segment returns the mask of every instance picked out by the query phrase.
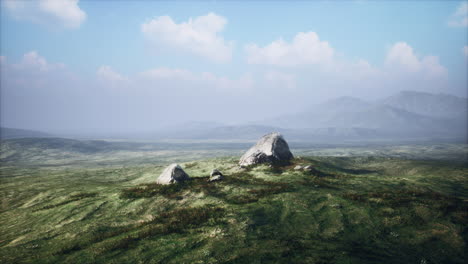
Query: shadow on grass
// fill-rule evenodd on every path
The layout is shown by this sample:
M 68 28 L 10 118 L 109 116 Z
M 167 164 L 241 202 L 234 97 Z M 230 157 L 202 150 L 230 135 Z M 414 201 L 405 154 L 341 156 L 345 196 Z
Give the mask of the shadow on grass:
M 118 250 L 123 250 L 135 247 L 138 241 L 158 235 L 167 235 L 175 233 L 184 233 L 192 229 L 195 229 L 205 225 L 211 225 L 209 226 L 224 224 L 222 220 L 226 213 L 224 208 L 218 207 L 211 205 L 206 205 L 199 207 L 189 207 L 177 209 L 161 213 L 152 220 L 144 223 L 122 227 L 101 226 L 92 231 L 88 237 L 80 242 L 73 243 L 65 246 L 56 251 L 54 255 L 65 255 L 88 248 L 100 242 L 104 243 L 96 247 L 95 253 L 101 254 Z M 125 236 L 115 239 L 111 239 L 123 235 Z M 112 240 L 104 242 L 107 238 Z
M 450 216 L 452 222 L 460 224 L 468 225 L 468 202 L 465 201 L 459 198 L 447 195 L 427 189 L 419 188 L 406 188 L 398 190 L 384 190 L 362 193 L 344 193 L 341 197 L 353 201 L 368 204 L 372 206 L 387 206 L 396 208 L 399 207 L 411 207 L 415 205 L 425 205 L 442 214 L 442 216 Z M 371 199 L 378 200 L 378 203 L 371 203 Z
M 77 193 L 79 194 L 72 195 L 67 199 L 59 203 L 44 206 L 33 210 L 33 212 L 55 208 L 60 206 L 68 204 L 72 202 L 78 201 L 87 198 L 89 198 L 98 196 L 98 193 L 94 192 L 90 193 Z
M 170 199 L 183 199 L 182 194 L 187 191 L 191 192 L 200 193 L 221 199 L 230 204 L 243 204 L 255 202 L 262 198 L 272 195 L 293 190 L 289 183 L 285 183 L 266 181 L 255 177 L 246 171 L 242 171 L 228 175 L 221 181 L 213 182 L 209 182 L 207 177 L 192 178 L 189 180 L 177 184 L 163 185 L 154 183 L 148 184 L 143 184 L 137 187 L 126 189 L 122 191 L 120 197 L 123 199 L 133 199 L 154 197 L 160 195 Z M 241 194 L 235 194 L 231 191 L 226 191 L 223 187 L 229 186 L 230 190 L 235 189 Z

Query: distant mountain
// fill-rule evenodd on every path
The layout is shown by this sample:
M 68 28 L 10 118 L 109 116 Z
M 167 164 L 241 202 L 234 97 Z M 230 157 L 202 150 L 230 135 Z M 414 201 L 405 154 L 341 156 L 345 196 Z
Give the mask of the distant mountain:
M 369 102 L 353 97 L 339 97 L 310 107 L 303 112 L 282 116 L 267 120 L 237 125 L 225 125 L 214 122 L 191 122 L 170 127 L 152 134 L 154 139 L 239 140 L 255 140 L 267 133 L 275 131 L 283 133 L 288 140 L 331 142 L 354 140 L 366 141 L 371 140 L 420 139 L 447 139 L 466 140 L 466 99 L 448 95 L 440 95 L 408 91 L 374 102 Z
M 404 129 L 405 130 L 417 130 L 423 127 L 429 126 L 439 121 L 433 118 L 413 113 L 400 109 L 385 105 L 375 104 L 356 112 L 352 111 L 344 111 L 339 114 L 334 116 L 333 119 L 327 120 L 330 124 L 327 125 L 333 125 L 341 127 L 358 127 L 376 129 L 384 129 L 388 131 L 392 131 Z
M 302 112 L 296 113 L 258 122 L 236 125 L 227 125 L 222 123 L 209 121 L 181 123 L 152 132 L 138 133 L 131 135 L 123 135 L 119 138 L 162 140 L 255 140 L 263 135 L 274 131 L 283 133 L 288 140 L 307 141 L 316 141 L 326 143 L 351 140 L 356 141 L 433 139 L 454 140 L 467 142 L 467 131 L 468 99 L 451 95 L 423 93 L 421 92 L 405 91 L 372 103 L 354 97 L 339 97 L 310 107 Z M 99 142 L 75 141 L 61 141 L 55 138 L 56 145 L 79 152 L 96 151 L 104 151 L 116 148 L 120 149 L 130 147 L 125 145 L 101 146 Z M 51 137 L 51 135 L 42 132 L 16 129 L 2 128 L 1 133 L 2 139 L 32 137 Z M 54 140 L 47 141 L 35 141 L 34 144 L 48 144 L 49 148 L 55 146 Z M 12 142 L 9 144 L 23 144 L 27 141 Z
M 382 133 L 374 129 L 354 127 L 328 127 L 300 129 L 290 129 L 277 126 L 253 125 L 235 125 L 214 127 L 198 128 L 193 130 L 185 128 L 178 130 L 177 129 L 157 131 L 146 136 L 158 140 L 202 140 L 241 141 L 245 140 L 250 141 L 256 140 L 267 133 L 274 132 L 279 132 L 286 136 L 287 140 L 306 141 L 335 141 L 345 139 L 358 139 L 363 137 L 372 139 L 382 137 Z
M 332 111 L 330 112 L 340 113 L 344 111 L 358 112 L 364 110 L 373 104 L 370 103 L 361 99 L 348 96 L 342 96 L 344 97 L 340 97 L 333 99 L 329 100 L 323 103 L 317 105 L 311 108 L 311 110 L 327 109 Z
M 1 139 L 22 138 L 41 137 L 39 138 L 48 137 L 52 137 L 53 135 L 46 133 L 38 131 L 22 129 L 19 129 L 2 127 L 0 129 L 0 137 Z
M 468 111 L 468 99 L 445 94 L 432 94 L 423 92 L 407 91 L 402 91 L 397 94 L 379 101 L 380 104 L 384 104 L 418 114 L 427 116 L 452 119 L 466 119 Z
M 309 138 L 323 138 L 325 132 L 329 138 L 360 138 L 364 140 L 372 138 L 384 138 L 397 139 L 422 137 L 429 138 L 454 138 L 466 140 L 467 126 L 467 99 L 450 95 L 434 94 L 406 91 L 375 102 L 367 102 L 357 98 L 349 97 L 339 97 L 311 107 L 303 112 L 292 115 L 288 115 L 261 122 L 262 125 L 279 126 L 296 132 L 300 130 L 302 135 L 307 134 Z
M 282 127 L 290 129 L 322 128 L 335 127 L 343 127 L 338 123 L 332 121 L 344 113 L 354 112 L 358 112 L 368 108 L 371 104 L 358 98 L 348 97 L 339 97 L 311 107 L 302 112 L 282 116 L 272 119 L 259 122 L 263 125 L 266 125 Z

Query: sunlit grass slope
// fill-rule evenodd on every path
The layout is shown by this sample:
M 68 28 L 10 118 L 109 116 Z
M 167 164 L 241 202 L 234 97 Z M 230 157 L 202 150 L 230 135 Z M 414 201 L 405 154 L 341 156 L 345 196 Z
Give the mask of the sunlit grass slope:
M 262 165 L 242 170 L 237 167 L 237 158 L 215 158 L 181 164 L 193 180 L 181 185 L 161 186 L 153 184 L 164 166 L 142 165 L 106 168 L 20 168 L 12 166 L 1 168 L 1 185 L 2 205 L 0 215 L 0 262 L 5 263 L 284 263 L 465 263 L 467 250 L 468 202 L 468 168 L 463 164 L 446 161 L 418 161 L 378 157 L 307 157 L 295 159 L 293 165 L 282 167 L 270 167 Z M 212 168 L 219 168 L 225 175 L 225 181 L 208 183 L 207 178 Z M 296 164 L 315 166 L 312 172 L 294 170 Z

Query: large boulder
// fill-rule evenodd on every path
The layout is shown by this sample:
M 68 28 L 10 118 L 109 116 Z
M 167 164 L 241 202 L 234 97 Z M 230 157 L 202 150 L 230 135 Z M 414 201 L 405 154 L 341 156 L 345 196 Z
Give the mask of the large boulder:
M 288 163 L 293 157 L 288 145 L 281 134 L 276 132 L 265 135 L 252 147 L 242 156 L 239 162 L 239 166 L 243 167 L 255 164 L 263 163 L 282 164 Z
M 177 164 L 173 163 L 166 168 L 157 179 L 156 182 L 159 184 L 171 184 L 181 182 L 186 180 L 189 179 L 189 175 Z

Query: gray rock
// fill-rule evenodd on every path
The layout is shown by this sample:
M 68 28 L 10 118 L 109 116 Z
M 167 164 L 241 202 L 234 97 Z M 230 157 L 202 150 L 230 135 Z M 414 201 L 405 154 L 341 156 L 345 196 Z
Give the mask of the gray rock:
M 223 175 L 218 169 L 213 169 L 211 173 L 210 172 L 210 177 L 209 181 L 211 182 L 212 181 L 217 181 L 222 180 L 224 176 Z
M 189 179 L 190 177 L 178 164 L 174 163 L 170 165 L 161 173 L 161 174 L 156 181 L 159 184 L 171 184 L 181 182 Z
M 216 175 L 212 177 L 210 177 L 209 182 L 218 181 L 222 180 L 223 178 L 223 176 L 221 175 Z
M 313 166 L 309 165 L 308 165 L 304 167 L 304 170 L 310 171 L 313 170 Z
M 213 169 L 210 174 L 210 177 L 217 175 L 221 175 L 222 177 L 222 173 L 217 169 Z
M 288 145 L 280 133 L 275 133 L 265 135 L 252 147 L 242 156 L 239 162 L 239 166 L 243 167 L 255 164 L 264 163 L 286 163 L 290 161 L 293 157 Z
M 299 170 L 303 169 L 303 167 L 299 165 L 298 165 L 294 167 L 294 170 Z

